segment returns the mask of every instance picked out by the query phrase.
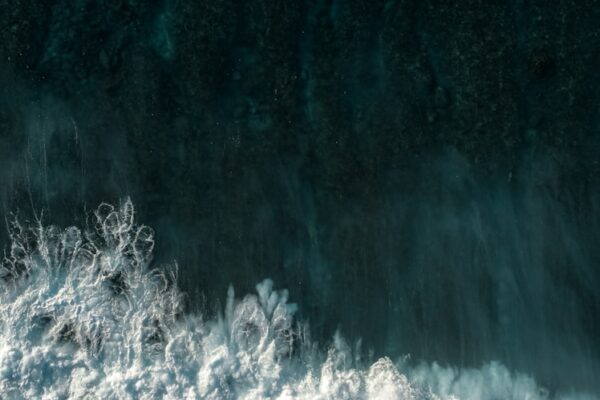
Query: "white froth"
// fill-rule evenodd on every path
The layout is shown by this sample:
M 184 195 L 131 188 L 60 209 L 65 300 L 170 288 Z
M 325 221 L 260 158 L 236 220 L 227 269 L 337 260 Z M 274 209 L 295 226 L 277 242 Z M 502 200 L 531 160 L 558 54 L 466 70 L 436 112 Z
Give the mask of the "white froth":
M 370 399 L 374 400 L 415 399 L 544 399 L 549 397 L 530 377 L 512 373 L 499 363 L 490 363 L 480 369 L 460 370 L 430 365 L 402 369 L 388 358 L 380 359 L 366 367 L 353 358 L 351 348 L 337 335 L 329 352 L 320 352 L 307 340 L 306 328 L 294 321 L 295 305 L 289 303 L 287 290 L 276 291 L 269 279 L 257 285 L 257 293 L 237 301 L 231 288 L 223 316 L 206 322 L 198 315 L 183 315 L 182 296 L 176 285 L 176 267 L 150 268 L 154 242 L 152 229 L 134 224 L 134 207 L 128 199 L 118 209 L 103 203 L 94 214 L 94 228 L 83 231 L 73 227 L 63 230 L 38 224 L 30 227 L 14 222 L 10 225 L 12 243 L 0 270 L 0 399 L 280 399 Z

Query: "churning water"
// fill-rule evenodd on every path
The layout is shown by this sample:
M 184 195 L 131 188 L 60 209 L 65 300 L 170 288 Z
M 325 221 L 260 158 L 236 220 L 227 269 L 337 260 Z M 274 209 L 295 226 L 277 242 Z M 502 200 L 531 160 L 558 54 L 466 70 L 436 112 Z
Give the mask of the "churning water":
M 509 370 L 500 363 L 490 362 L 477 369 L 459 369 L 432 364 L 408 365 L 404 359 L 394 360 L 385 357 L 375 360 L 361 357 L 360 345 L 352 346 L 337 334 L 329 349 L 320 348 L 311 342 L 306 325 L 294 320 L 296 306 L 288 301 L 288 291 L 275 289 L 272 281 L 267 279 L 256 285 L 256 293 L 237 298 L 232 287 L 228 290 L 226 305 L 219 317 L 209 320 L 183 311 L 183 295 L 176 285 L 176 265 L 155 267 L 151 264 L 154 242 L 152 228 L 135 224 L 133 204 L 127 199 L 118 208 L 104 203 L 95 211 L 87 229 L 46 227 L 39 222 L 27 224 L 15 220 L 8 224 L 12 241 L 0 271 L 0 398 L 5 399 L 156 399 L 496 399 L 595 398 L 588 394 L 554 394 L 539 386 L 532 377 Z

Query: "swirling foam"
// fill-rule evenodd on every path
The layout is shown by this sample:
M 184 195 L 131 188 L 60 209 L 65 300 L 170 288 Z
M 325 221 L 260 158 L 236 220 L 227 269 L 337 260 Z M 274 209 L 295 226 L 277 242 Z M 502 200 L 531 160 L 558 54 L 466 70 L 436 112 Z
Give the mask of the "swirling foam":
M 289 303 L 287 290 L 276 291 L 269 279 L 257 285 L 257 293 L 236 301 L 232 288 L 228 293 L 228 300 L 222 318 L 206 321 L 199 315 L 185 315 L 182 311 L 182 295 L 176 285 L 176 267 L 150 268 L 154 243 L 152 229 L 134 224 L 134 206 L 128 199 L 118 208 L 103 203 L 93 215 L 93 228 L 83 231 L 73 227 L 62 230 L 37 224 L 25 227 L 16 221 L 9 224 L 12 243 L 0 270 L 0 399 L 280 399 L 542 399 L 550 397 L 530 377 L 511 373 L 500 364 L 492 363 L 477 370 L 458 370 L 430 364 L 404 370 L 386 357 L 368 366 L 362 365 L 342 338 L 337 334 L 329 351 L 322 353 L 309 340 L 304 326 L 294 321 L 295 305 Z

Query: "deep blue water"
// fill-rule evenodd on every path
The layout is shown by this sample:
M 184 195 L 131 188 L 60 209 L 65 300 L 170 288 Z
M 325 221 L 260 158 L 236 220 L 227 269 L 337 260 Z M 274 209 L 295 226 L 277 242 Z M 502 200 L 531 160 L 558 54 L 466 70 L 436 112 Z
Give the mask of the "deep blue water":
M 469 369 L 497 360 L 509 370 L 529 374 L 552 393 L 572 390 L 596 393 L 600 390 L 600 129 L 600 5 L 595 0 L 541 4 L 523 1 L 447 4 L 434 1 L 226 1 L 19 1 L 4 2 L 0 10 L 0 192 L 1 216 L 58 225 L 86 227 L 100 202 L 119 204 L 129 196 L 136 208 L 136 220 L 155 229 L 154 265 L 176 261 L 186 310 L 214 318 L 223 310 L 230 283 L 239 295 L 255 292 L 255 285 L 267 278 L 289 291 L 290 301 L 298 304 L 297 319 L 308 323 L 311 338 L 325 352 L 338 330 L 350 344 L 360 339 L 365 353 L 397 359 L 410 353 L 410 364 L 424 362 Z M 0 231 L 3 246 L 10 246 L 9 230 Z

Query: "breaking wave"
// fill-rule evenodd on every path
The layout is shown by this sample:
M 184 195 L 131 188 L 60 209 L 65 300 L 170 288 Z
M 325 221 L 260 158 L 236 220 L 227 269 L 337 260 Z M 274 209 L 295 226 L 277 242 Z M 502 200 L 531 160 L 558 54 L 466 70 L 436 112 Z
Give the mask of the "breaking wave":
M 354 349 L 338 334 L 327 352 L 311 343 L 306 325 L 293 320 L 296 306 L 288 302 L 288 291 L 275 289 L 268 278 L 256 286 L 257 293 L 237 300 L 231 287 L 227 294 L 227 303 L 220 317 L 205 321 L 201 315 L 183 313 L 183 296 L 176 284 L 176 265 L 153 267 L 151 263 L 154 245 L 153 232 L 149 227 L 134 224 L 134 206 L 127 199 L 118 208 L 104 203 L 95 211 L 89 229 L 45 227 L 40 223 L 22 224 L 16 220 L 8 223 L 12 241 L 0 268 L 0 399 L 280 399 L 544 399 L 557 397 L 540 388 L 531 377 L 510 371 L 501 364 L 492 362 L 478 369 L 458 369 L 431 364 L 410 367 L 405 362 L 382 358 L 372 363 L 361 360 L 361 350 Z M 568 398 L 594 398 L 588 394 Z

